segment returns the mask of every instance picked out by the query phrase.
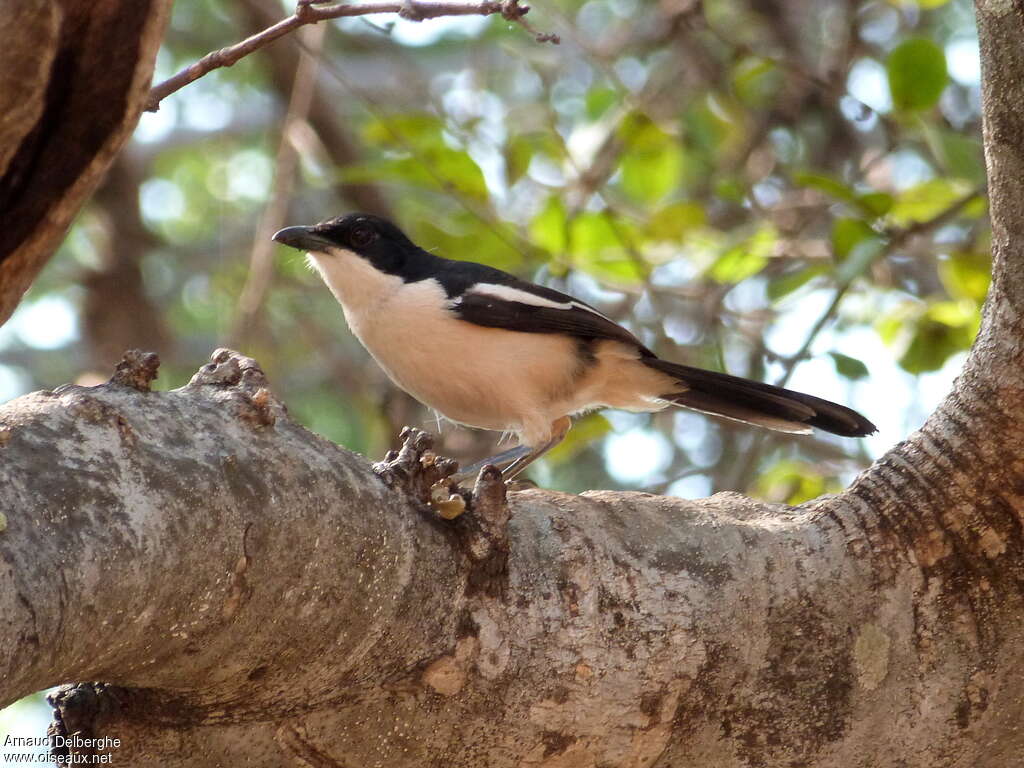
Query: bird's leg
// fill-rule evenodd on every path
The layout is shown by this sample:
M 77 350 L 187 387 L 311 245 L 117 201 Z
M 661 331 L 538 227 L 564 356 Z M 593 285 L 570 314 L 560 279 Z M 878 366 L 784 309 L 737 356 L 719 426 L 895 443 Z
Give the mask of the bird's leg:
M 510 465 L 517 460 L 529 454 L 531 450 L 529 446 L 520 445 L 474 463 L 452 475 L 458 482 L 476 477 L 484 466 L 491 465 L 501 468 Z
M 502 472 L 502 477 L 506 482 L 512 480 L 520 474 L 531 464 L 562 441 L 571 427 L 571 419 L 566 415 L 552 422 L 552 436 L 548 441 L 537 447 L 530 449 L 528 453 L 518 458 Z
M 524 445 L 520 445 L 474 463 L 451 476 L 457 483 L 475 477 L 484 466 L 492 465 L 503 469 L 502 478 L 507 481 L 511 480 L 523 472 L 529 465 L 563 440 L 571 425 L 571 419 L 567 415 L 552 423 L 552 437 L 546 442 L 535 448 Z

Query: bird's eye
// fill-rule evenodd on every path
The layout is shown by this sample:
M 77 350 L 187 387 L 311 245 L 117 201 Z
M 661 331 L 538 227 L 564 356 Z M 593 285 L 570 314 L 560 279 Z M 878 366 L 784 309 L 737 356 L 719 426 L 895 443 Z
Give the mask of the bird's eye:
M 350 232 L 349 239 L 352 246 L 356 248 L 365 248 L 372 244 L 377 238 L 377 233 L 373 228 L 365 224 L 361 224 L 354 227 Z

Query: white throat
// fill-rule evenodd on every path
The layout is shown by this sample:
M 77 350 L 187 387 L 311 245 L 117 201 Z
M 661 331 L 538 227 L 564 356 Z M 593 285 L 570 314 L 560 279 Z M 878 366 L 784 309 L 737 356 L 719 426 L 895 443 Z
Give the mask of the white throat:
M 339 248 L 331 248 L 324 252 L 312 251 L 308 252 L 307 261 L 320 275 L 342 307 L 349 325 L 357 335 L 372 318 L 374 311 L 403 287 L 402 278 L 379 271 L 368 261 L 352 251 Z

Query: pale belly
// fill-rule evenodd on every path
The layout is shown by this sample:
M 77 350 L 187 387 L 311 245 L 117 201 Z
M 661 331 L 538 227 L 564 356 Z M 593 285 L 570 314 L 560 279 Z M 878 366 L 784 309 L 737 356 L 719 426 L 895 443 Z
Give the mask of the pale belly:
M 453 421 L 470 426 L 499 431 L 529 432 L 547 429 L 552 421 L 562 414 L 552 415 L 550 407 L 564 400 L 572 391 L 576 370 L 574 365 L 575 341 L 561 336 L 517 333 L 478 326 L 463 321 L 447 311 L 439 312 L 436 304 L 411 314 L 405 309 L 403 316 L 385 311 L 353 328 L 360 340 L 394 382 L 411 395 Z

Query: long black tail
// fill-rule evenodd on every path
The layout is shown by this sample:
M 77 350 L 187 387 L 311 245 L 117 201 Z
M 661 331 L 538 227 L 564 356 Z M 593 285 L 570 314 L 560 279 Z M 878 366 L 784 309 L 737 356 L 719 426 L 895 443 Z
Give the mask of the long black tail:
M 850 408 L 813 396 L 771 385 L 730 375 L 672 363 L 655 358 L 642 358 L 644 364 L 675 379 L 681 386 L 679 390 L 662 393 L 660 397 L 676 404 L 704 412 L 785 432 L 808 433 L 813 426 L 841 436 L 858 437 L 874 433 L 877 429 L 869 420 Z

